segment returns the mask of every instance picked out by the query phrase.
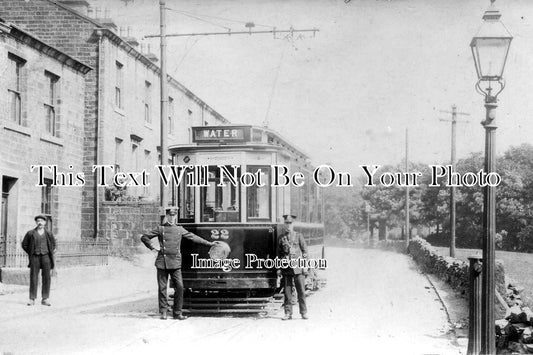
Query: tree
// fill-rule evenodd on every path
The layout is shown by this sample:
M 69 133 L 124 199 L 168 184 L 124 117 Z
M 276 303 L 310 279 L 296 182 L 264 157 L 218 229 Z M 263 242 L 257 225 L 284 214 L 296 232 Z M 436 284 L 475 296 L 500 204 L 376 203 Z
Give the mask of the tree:
M 325 198 L 325 204 L 324 208 L 325 214 L 325 228 L 326 234 L 334 235 L 338 237 L 347 238 L 352 236 L 358 230 L 362 229 L 363 216 L 361 210 L 362 201 L 357 187 L 332 187 L 324 188 Z

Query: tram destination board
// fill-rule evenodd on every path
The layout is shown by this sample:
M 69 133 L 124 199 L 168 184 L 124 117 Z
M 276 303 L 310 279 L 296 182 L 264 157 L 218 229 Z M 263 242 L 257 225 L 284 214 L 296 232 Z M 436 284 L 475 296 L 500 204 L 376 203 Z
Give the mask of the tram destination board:
M 251 140 L 251 126 L 232 126 L 226 128 L 222 126 L 203 126 L 201 127 L 192 127 L 193 131 L 193 142 L 198 143 L 207 143 L 214 142 L 212 143 L 225 142 L 247 142 Z

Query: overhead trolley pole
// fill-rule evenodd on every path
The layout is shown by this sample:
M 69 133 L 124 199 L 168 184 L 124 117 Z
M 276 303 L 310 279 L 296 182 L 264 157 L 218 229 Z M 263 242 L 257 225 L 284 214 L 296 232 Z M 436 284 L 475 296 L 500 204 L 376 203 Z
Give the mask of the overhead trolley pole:
M 299 30 L 291 28 L 287 30 L 260 30 L 258 31 L 252 30 L 254 23 L 247 23 L 248 31 L 234 31 L 228 30 L 228 32 L 212 32 L 175 34 L 166 34 L 166 0 L 160 0 L 160 33 L 157 35 L 148 35 L 143 38 L 160 38 L 161 74 L 160 85 L 161 104 L 160 113 L 160 138 L 161 160 L 161 165 L 168 164 L 168 150 L 167 135 L 168 129 L 167 125 L 168 111 L 168 98 L 166 60 L 166 37 L 202 36 L 223 35 L 239 35 L 266 34 L 271 33 L 275 35 L 278 33 L 287 33 L 310 32 L 314 34 L 320 30 L 316 28 Z M 160 213 L 163 217 L 168 206 L 168 196 L 164 185 L 160 182 Z

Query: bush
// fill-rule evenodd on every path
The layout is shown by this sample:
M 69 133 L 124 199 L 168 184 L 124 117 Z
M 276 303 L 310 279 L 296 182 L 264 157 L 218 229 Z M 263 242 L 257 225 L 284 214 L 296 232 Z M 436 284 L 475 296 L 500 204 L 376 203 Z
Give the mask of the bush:
M 450 235 L 447 233 L 442 233 L 442 232 L 437 234 L 435 233 L 430 234 L 426 237 L 426 241 L 431 244 L 431 245 L 436 246 L 446 247 L 450 245 Z
M 517 234 L 516 238 L 518 239 L 519 250 L 523 252 L 529 252 L 533 251 L 533 226 L 529 225 L 525 227 L 518 233 Z

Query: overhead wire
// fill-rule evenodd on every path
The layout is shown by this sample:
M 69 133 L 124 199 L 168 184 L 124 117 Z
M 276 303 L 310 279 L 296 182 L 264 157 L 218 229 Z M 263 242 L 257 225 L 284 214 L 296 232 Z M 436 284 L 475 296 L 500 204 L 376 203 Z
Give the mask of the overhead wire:
M 243 21 L 226 18 L 218 16 L 206 15 L 189 12 L 166 7 L 167 10 L 180 14 L 187 17 L 191 18 L 231 31 L 231 28 L 209 21 L 203 18 L 208 18 L 228 22 L 244 24 L 248 27 L 251 23 L 253 27 L 257 26 L 269 28 L 275 30 L 276 26 L 260 24 L 248 21 Z M 281 66 L 282 66 L 286 50 L 288 45 L 285 45 L 282 52 L 277 68 L 268 103 L 263 123 L 264 127 L 268 127 L 269 121 L 269 116 L 279 77 Z M 300 34 L 297 38 L 292 31 L 281 38 L 285 40 L 296 50 L 298 49 L 293 42 L 296 40 L 305 38 Z M 175 68 L 176 71 L 183 61 L 198 41 L 197 40 L 190 46 Z
M 186 11 L 173 9 L 167 7 L 166 9 L 179 13 L 185 14 L 193 16 L 203 17 L 215 19 L 228 22 L 232 22 L 237 23 L 246 24 L 250 23 L 250 21 L 246 21 L 236 20 L 225 18 L 217 16 L 207 15 L 198 14 Z M 253 22 L 255 26 L 257 26 L 269 28 L 275 28 L 276 26 L 260 24 Z
M 173 11 L 187 17 L 195 19 L 199 21 L 200 21 L 211 24 L 212 25 L 223 28 L 227 30 L 231 30 L 231 28 L 215 23 L 198 17 L 193 15 L 191 15 L 181 12 L 183 11 L 174 10 L 169 8 L 165 8 L 168 10 Z
M 175 65 L 173 70 L 174 72 L 177 71 L 185 59 L 189 54 L 192 51 L 193 47 L 204 37 L 198 37 L 194 42 L 194 43 L 187 48 L 186 51 L 182 56 L 178 63 Z M 187 45 L 185 46 L 187 47 Z

